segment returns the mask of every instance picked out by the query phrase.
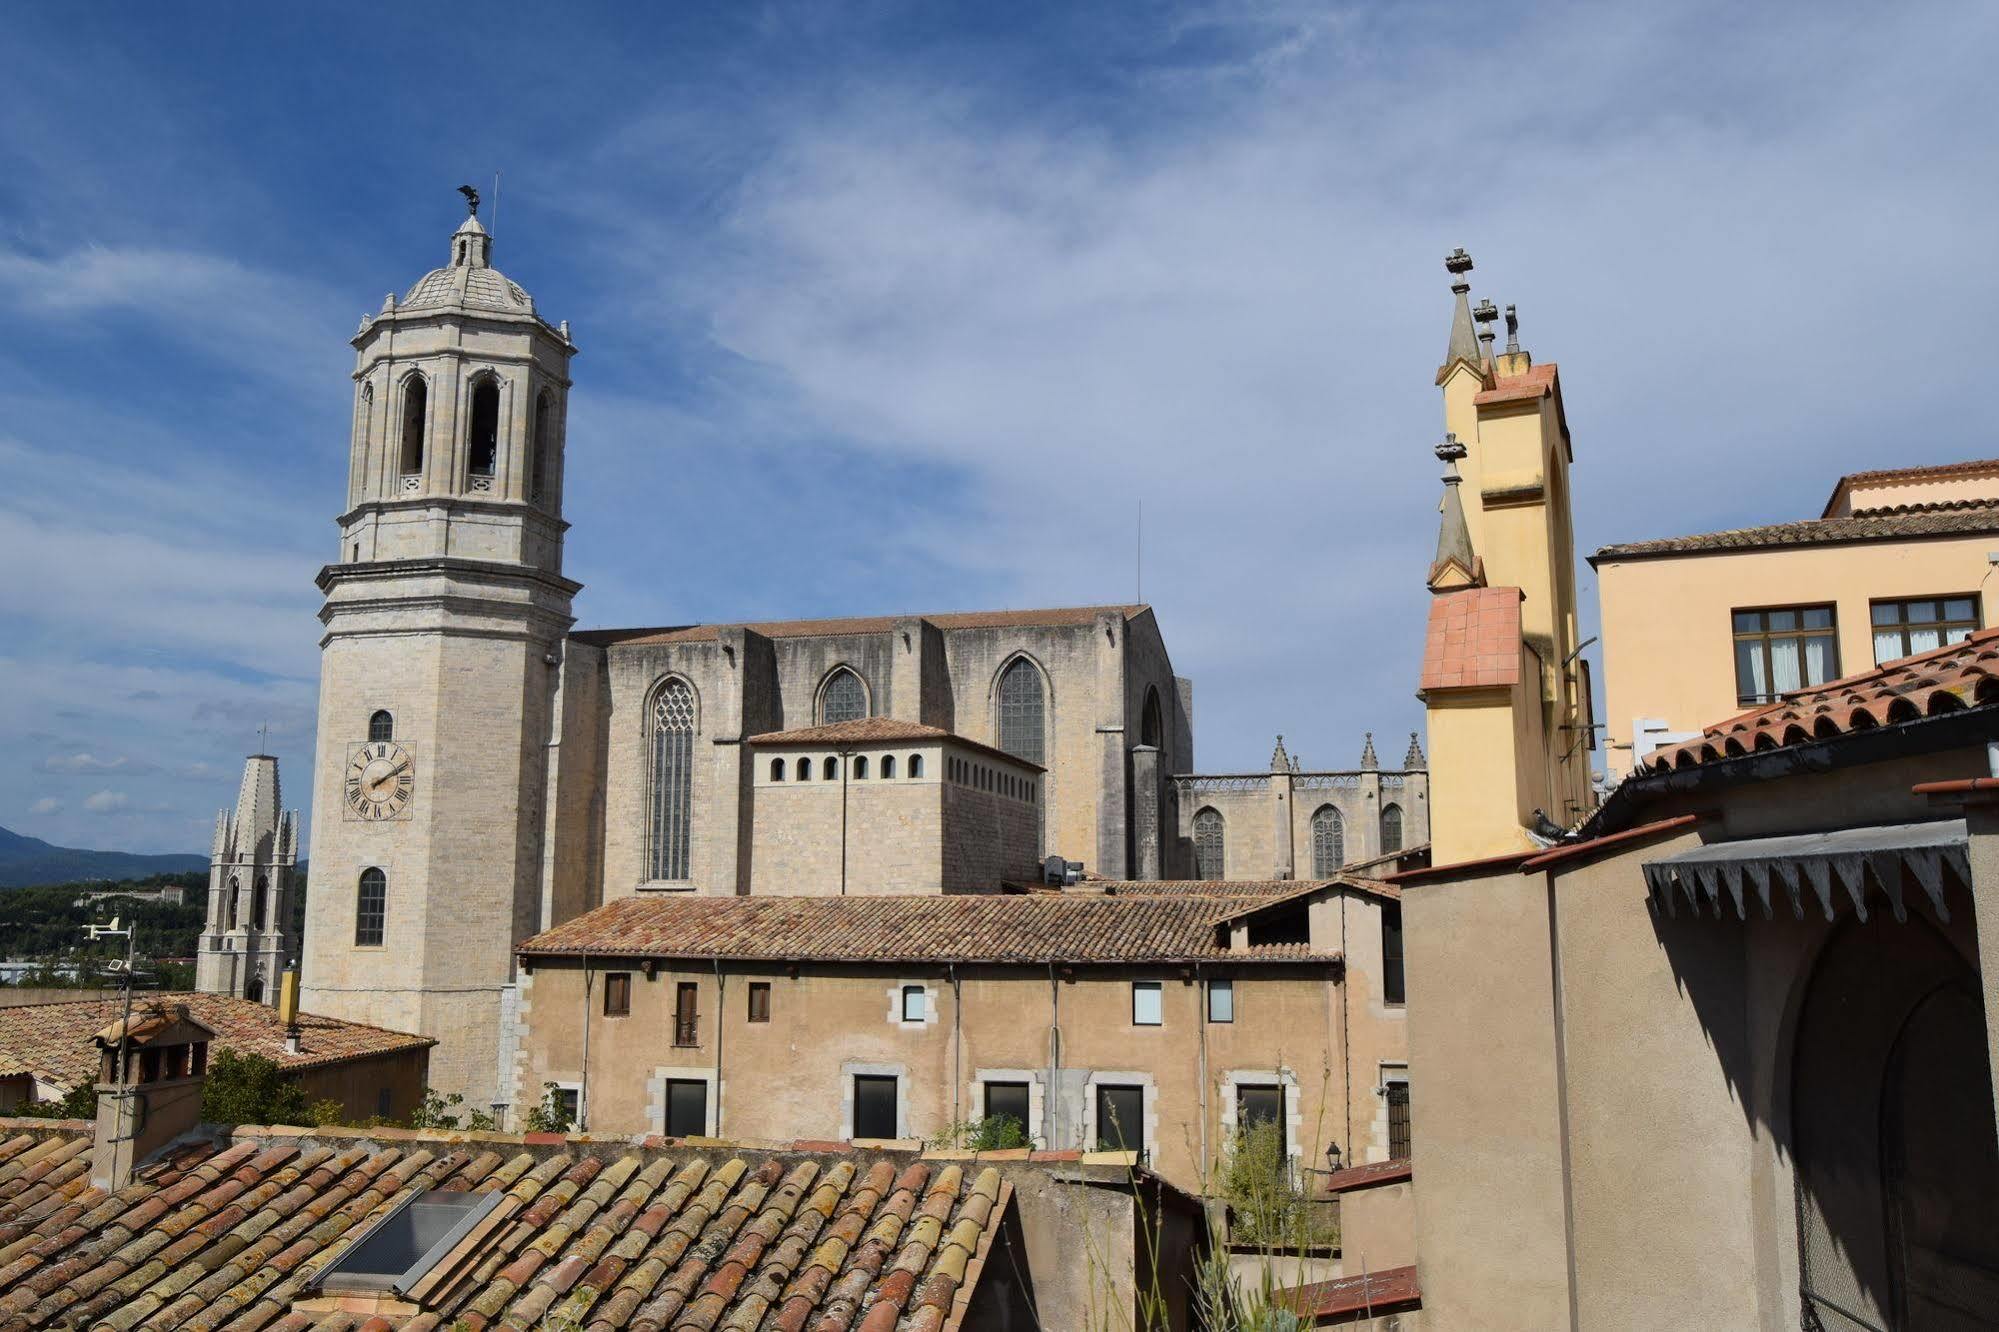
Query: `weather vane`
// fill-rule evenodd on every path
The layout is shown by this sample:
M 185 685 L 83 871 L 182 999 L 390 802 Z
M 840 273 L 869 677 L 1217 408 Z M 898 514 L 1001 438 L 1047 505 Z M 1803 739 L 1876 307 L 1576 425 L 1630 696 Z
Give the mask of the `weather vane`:
M 458 187 L 458 191 L 466 198 L 470 215 L 476 216 L 480 201 L 480 194 L 476 188 L 468 184 Z

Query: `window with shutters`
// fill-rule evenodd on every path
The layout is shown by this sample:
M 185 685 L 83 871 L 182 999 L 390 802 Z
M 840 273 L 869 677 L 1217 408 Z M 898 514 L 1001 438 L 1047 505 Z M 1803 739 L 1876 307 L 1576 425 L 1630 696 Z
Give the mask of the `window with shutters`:
M 673 1044 L 679 1047 L 691 1047 L 699 1045 L 698 982 L 678 982 L 676 988 L 676 996 Z
M 603 1013 L 608 1017 L 620 1017 L 630 1015 L 631 973 L 606 973 L 604 987 Z

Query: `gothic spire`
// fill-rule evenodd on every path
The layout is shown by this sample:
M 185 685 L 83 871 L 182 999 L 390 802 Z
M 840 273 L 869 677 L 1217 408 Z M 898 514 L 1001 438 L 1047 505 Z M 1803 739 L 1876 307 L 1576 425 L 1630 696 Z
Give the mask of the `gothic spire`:
M 1285 748 L 1282 735 L 1276 736 L 1276 743 L 1270 762 L 1270 772 L 1287 772 L 1292 770 L 1292 764 Z
M 1473 269 L 1473 261 L 1463 248 L 1457 248 L 1445 259 L 1445 267 L 1453 276 L 1451 289 L 1455 296 L 1455 305 L 1447 354 L 1443 363 L 1446 367 L 1461 359 L 1477 370 L 1481 365 L 1481 355 L 1469 299 L 1470 285 L 1464 275 Z
M 1452 566 L 1457 566 L 1465 583 L 1477 585 L 1482 579 L 1479 563 L 1473 548 L 1460 492 L 1461 478 L 1456 464 L 1469 452 L 1454 434 L 1447 434 L 1443 442 L 1435 447 L 1435 455 L 1446 465 L 1443 477 L 1444 492 L 1440 508 L 1441 519 L 1436 551 L 1427 582 L 1434 591 Z
M 1427 759 L 1421 746 L 1417 732 L 1411 732 L 1409 745 L 1403 761 L 1404 771 L 1427 771 Z
M 1372 740 L 1372 732 L 1368 731 L 1365 736 L 1364 749 L 1361 758 L 1361 770 L 1366 771 L 1379 771 L 1379 761 Z

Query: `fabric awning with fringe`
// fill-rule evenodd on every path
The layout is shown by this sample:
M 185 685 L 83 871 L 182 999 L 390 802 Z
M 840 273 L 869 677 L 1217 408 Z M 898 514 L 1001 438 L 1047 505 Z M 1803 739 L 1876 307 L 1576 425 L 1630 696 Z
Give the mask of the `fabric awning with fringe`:
M 1898 923 L 1907 920 L 1905 892 L 1912 883 L 1927 896 L 1939 920 L 1950 920 L 1944 892 L 1946 870 L 1967 886 L 1970 880 L 1966 822 L 1961 819 L 1873 826 L 1823 832 L 1709 843 L 1642 866 L 1650 896 L 1669 914 L 1676 914 L 1682 900 L 1697 912 L 1722 917 L 1729 905 L 1738 919 L 1748 919 L 1750 903 L 1760 907 L 1764 919 L 1774 918 L 1776 904 L 1787 901 L 1794 918 L 1803 919 L 1810 903 L 1830 921 L 1849 908 L 1862 922 L 1868 918 L 1870 895 L 1884 897 Z

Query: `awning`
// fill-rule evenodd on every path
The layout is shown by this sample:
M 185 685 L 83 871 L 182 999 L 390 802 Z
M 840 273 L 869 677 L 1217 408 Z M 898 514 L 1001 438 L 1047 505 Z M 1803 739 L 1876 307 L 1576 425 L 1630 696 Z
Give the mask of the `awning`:
M 1964 885 L 1971 883 L 1965 820 L 1950 820 L 1841 829 L 1835 831 L 1710 843 L 1642 866 L 1650 895 L 1671 915 L 1681 899 L 1720 918 L 1724 902 L 1731 903 L 1737 918 L 1748 919 L 1745 900 L 1754 899 L 1766 919 L 1773 917 L 1773 896 L 1786 896 L 1795 917 L 1803 920 L 1807 901 L 1814 902 L 1828 921 L 1849 906 L 1861 921 L 1867 920 L 1869 892 L 1885 896 L 1897 922 L 1906 921 L 1904 887 L 1913 882 L 1927 895 L 1939 919 L 1950 920 L 1943 893 L 1946 867 Z

